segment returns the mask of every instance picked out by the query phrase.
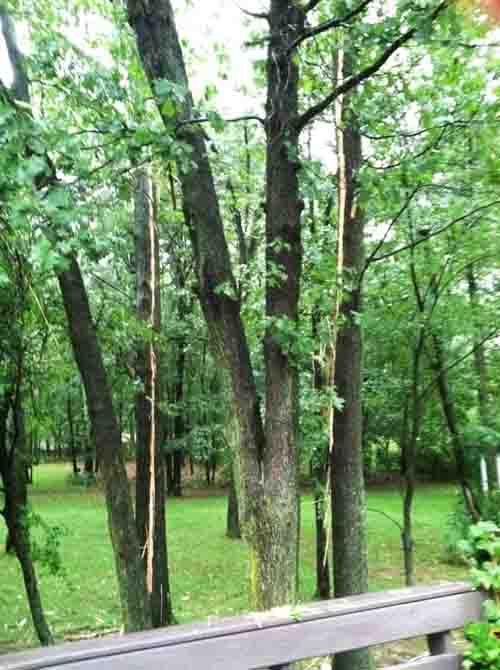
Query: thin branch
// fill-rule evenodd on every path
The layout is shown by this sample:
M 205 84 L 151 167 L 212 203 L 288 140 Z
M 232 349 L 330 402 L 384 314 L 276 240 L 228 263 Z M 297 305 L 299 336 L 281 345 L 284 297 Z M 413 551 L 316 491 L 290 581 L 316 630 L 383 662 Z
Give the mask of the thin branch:
M 444 232 L 454 225 L 463 221 L 469 217 L 481 211 L 492 207 L 496 205 L 500 204 L 500 200 L 496 200 L 486 205 L 483 205 L 453 220 L 441 228 L 429 234 L 414 242 L 403 245 L 392 252 L 388 252 L 379 256 L 372 258 L 371 262 L 377 262 L 396 255 L 405 251 L 411 249 Z
M 111 282 L 105 279 L 93 271 L 89 269 L 89 273 L 92 277 L 103 285 L 122 295 L 128 299 L 126 304 L 130 304 L 130 295 L 122 289 Z
M 349 22 L 358 15 L 363 12 L 366 7 L 373 1 L 371 0 L 364 0 L 358 7 L 344 16 L 339 18 L 333 18 L 318 25 L 307 29 L 298 37 L 292 43 L 287 50 L 290 52 L 296 48 L 303 42 L 308 39 L 327 31 L 344 25 Z
M 475 124 L 472 121 L 459 120 L 455 121 L 450 121 L 427 128 L 420 129 L 412 132 L 403 132 L 405 131 L 380 135 L 374 135 L 370 133 L 361 131 L 362 136 L 373 141 L 385 140 L 397 138 L 414 138 L 433 131 L 449 127 L 458 128 L 468 127 Z M 484 123 L 480 124 L 484 126 Z
M 479 341 L 469 350 L 440 371 L 429 383 L 424 389 L 420 395 L 422 400 L 425 396 L 432 388 L 442 375 L 448 372 L 468 358 L 485 343 L 497 337 L 500 333 L 500 329 L 496 328 L 490 332 Z
M 376 258 L 378 253 L 385 242 L 390 232 L 394 226 L 406 211 L 414 197 L 420 190 L 421 186 L 416 186 L 408 197 L 406 201 L 392 220 L 388 226 L 383 236 L 376 245 L 372 252 L 366 260 L 360 276 L 359 282 L 360 284 L 366 271 L 371 263 Z
M 384 511 L 373 508 L 367 508 L 367 512 L 370 512 L 379 514 L 385 517 L 389 520 L 400 529 L 401 533 L 403 530 L 403 528 L 401 524 L 395 519 L 390 515 L 385 512 Z
M 307 124 L 324 111 L 340 96 L 350 91 L 354 88 L 377 72 L 390 58 L 396 51 L 410 40 L 417 32 L 417 26 L 400 35 L 372 64 L 350 77 L 337 87 L 321 101 L 311 107 L 299 117 L 296 123 L 296 128 L 299 133 L 304 129 Z M 429 18 L 432 22 L 448 5 L 450 0 L 443 0 L 430 15 Z
M 234 4 L 236 5 L 241 12 L 248 16 L 252 18 L 259 19 L 263 19 L 269 21 L 269 14 L 265 12 L 254 12 L 247 10 L 243 8 L 235 2 Z
M 263 118 L 256 115 L 245 115 L 243 116 L 230 118 L 228 119 L 223 119 L 224 123 L 230 123 L 246 121 L 256 121 L 265 127 L 265 121 Z M 200 118 L 190 119 L 178 122 L 176 125 L 176 132 L 187 125 L 196 124 L 201 124 L 206 123 L 211 121 L 211 119 L 207 117 L 202 117 Z

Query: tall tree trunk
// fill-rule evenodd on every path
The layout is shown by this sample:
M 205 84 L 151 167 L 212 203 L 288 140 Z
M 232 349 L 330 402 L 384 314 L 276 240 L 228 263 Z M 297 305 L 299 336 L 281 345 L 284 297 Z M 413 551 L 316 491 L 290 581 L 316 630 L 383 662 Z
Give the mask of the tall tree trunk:
M 469 265 L 467 269 L 467 278 L 469 297 L 472 313 L 472 317 L 474 325 L 474 364 L 477 380 L 477 391 L 479 414 L 482 425 L 487 428 L 491 426 L 491 420 L 489 408 L 488 387 L 488 378 L 484 343 L 482 341 L 481 327 L 479 314 L 480 310 L 477 281 L 473 266 Z M 497 445 L 489 447 L 486 453 L 486 458 L 488 482 L 490 491 L 499 488 L 500 484 L 498 479 L 497 464 Z
M 45 646 L 55 643 L 45 617 L 31 550 L 30 529 L 26 519 L 27 509 L 27 491 L 26 464 L 29 457 L 25 427 L 24 408 L 22 402 L 22 395 L 21 386 L 18 385 L 12 409 L 13 413 L 14 435 L 11 458 L 12 462 L 11 469 L 11 491 L 13 499 L 12 507 L 14 511 L 10 533 L 17 557 L 21 566 L 24 582 L 34 627 L 41 644 Z
M 244 535 L 250 546 L 252 607 L 262 608 L 294 601 L 296 592 L 298 546 L 297 423 L 298 373 L 290 355 L 293 343 L 283 343 L 283 332 L 290 332 L 297 319 L 300 272 L 300 214 L 302 205 L 298 195 L 297 165 L 298 139 L 296 128 L 298 72 L 289 45 L 304 26 L 304 11 L 289 0 L 272 0 L 269 17 L 272 37 L 268 58 L 267 188 L 266 201 L 267 272 L 268 276 L 266 307 L 269 325 L 264 344 L 266 375 L 266 439 L 264 433 L 248 345 L 240 314 L 240 302 L 227 247 L 203 131 L 197 124 L 191 124 L 193 105 L 189 92 L 177 106 L 176 120 L 179 138 L 190 148 L 192 162 L 179 165 L 183 202 L 196 260 L 200 300 L 210 334 L 211 342 L 222 368 L 229 373 L 235 413 L 238 418 L 240 435 L 239 465 L 241 474 L 240 511 Z M 172 81 L 190 91 L 170 0 L 162 0 L 147 6 L 138 0 L 128 0 L 129 21 L 135 31 L 144 69 L 151 83 L 163 78 Z M 165 118 L 166 124 L 171 127 L 172 119 Z
M 438 390 L 443 412 L 453 448 L 459 481 L 461 486 L 466 507 L 472 518 L 477 522 L 481 517 L 478 505 L 470 484 L 469 474 L 467 470 L 465 455 L 465 446 L 458 422 L 455 402 L 450 388 L 442 342 L 436 332 L 431 332 L 432 354 L 431 366 L 436 373 Z
M 416 459 L 418 440 L 423 410 L 423 399 L 420 391 L 421 363 L 424 341 L 423 333 L 421 329 L 411 347 L 412 357 L 412 365 L 411 390 L 405 406 L 403 421 L 403 431 L 401 449 L 401 471 L 404 482 L 403 517 L 403 529 L 401 535 L 404 559 L 406 586 L 413 586 L 415 582 L 414 555 L 414 545 L 412 521 L 412 511 L 416 485 Z
M 469 475 L 467 471 L 465 455 L 465 446 L 458 422 L 455 402 L 450 389 L 448 371 L 446 364 L 444 349 L 440 336 L 429 322 L 427 330 L 430 345 L 428 353 L 430 365 L 436 376 L 436 383 L 443 413 L 453 449 L 458 477 L 462 490 L 465 505 L 472 519 L 476 522 L 480 520 L 480 511 L 469 481 Z M 410 263 L 411 278 L 417 306 L 421 317 L 428 317 L 426 295 L 428 294 L 435 306 L 438 296 L 434 278 L 432 278 L 425 296 L 420 286 L 414 263 Z
M 109 527 L 113 548 L 121 603 L 123 624 L 126 631 L 141 630 L 150 626 L 150 610 L 146 595 L 146 589 L 140 549 L 136 531 L 132 505 L 117 423 L 107 376 L 94 324 L 92 318 L 86 290 L 76 257 L 68 257 L 66 269 L 58 274 L 58 279 L 64 303 L 74 355 L 83 381 L 91 425 L 95 440 L 97 455 L 103 476 Z
M 137 353 L 136 372 L 141 386 L 136 395 L 137 457 L 136 490 L 136 520 L 138 536 L 143 556 L 147 591 L 150 600 L 153 626 L 158 627 L 164 626 L 171 622 L 172 616 L 167 560 L 165 507 L 164 464 L 161 451 L 158 403 L 159 396 L 158 363 L 159 355 L 153 337 L 159 332 L 161 324 L 159 281 L 159 263 L 157 221 L 157 207 L 158 195 L 151 178 L 144 169 L 136 174 L 135 215 L 135 248 L 137 291 L 137 317 L 150 332 L 140 340 Z
M 313 454 L 312 468 L 314 505 L 316 540 L 316 598 L 327 599 L 331 597 L 330 569 L 328 557 L 328 534 L 326 520 L 326 500 L 328 485 L 328 460 L 329 456 L 328 445 L 325 443 L 321 453 Z M 320 393 L 325 390 L 325 381 L 318 350 L 313 357 L 313 385 L 316 392 Z M 319 336 L 319 319 L 318 310 L 314 309 L 312 317 L 312 332 L 313 338 L 317 343 Z
M 298 369 L 292 332 L 297 330 L 302 255 L 301 234 L 301 215 L 304 205 L 299 195 L 298 172 L 298 133 L 295 124 L 298 114 L 298 66 L 289 49 L 295 37 L 303 32 L 305 18 L 303 10 L 290 0 L 271 0 L 268 17 L 271 38 L 267 54 L 266 149 L 266 315 L 268 325 L 264 340 L 264 351 L 266 382 L 266 446 L 263 456 L 263 493 L 256 519 L 251 559 L 253 575 L 257 578 L 255 592 L 257 603 L 262 608 L 295 600 L 297 584 L 299 520 L 298 458 Z
M 343 288 L 340 298 L 339 315 L 340 319 L 335 346 L 334 379 L 335 391 L 344 401 L 342 410 L 335 410 L 333 417 L 333 439 L 330 468 L 331 477 L 334 596 L 340 597 L 361 593 L 368 589 L 366 519 L 362 445 L 362 408 L 361 399 L 362 377 L 362 337 L 359 316 L 362 311 L 362 292 L 361 281 L 365 258 L 363 241 L 364 227 L 364 215 L 360 207 L 357 178 L 362 159 L 361 138 L 355 117 L 351 116 L 346 98 L 342 95 L 336 102 L 336 114 L 338 169 L 338 225 L 342 276 L 337 279 L 342 283 L 344 272 L 348 269 L 351 286 Z M 372 666 L 369 651 L 362 650 L 335 655 L 335 670 L 359 670 Z M 338 82 L 343 81 L 350 71 L 349 63 L 345 63 L 343 49 L 338 50 Z
M 31 550 L 30 529 L 27 517 L 27 489 L 26 466 L 28 451 L 21 391 L 21 381 L 19 377 L 16 389 L 9 398 L 4 396 L 0 411 L 0 473 L 5 493 L 5 507 L 3 512 L 7 527 L 9 549 L 15 553 L 20 565 L 32 619 L 38 639 L 43 646 L 52 645 L 54 641 L 45 616 Z M 12 411 L 13 438 L 9 449 L 7 446 L 7 423 L 9 412 L 9 405 Z
M 181 440 L 184 436 L 186 431 L 185 420 L 185 409 L 183 405 L 184 399 L 185 353 L 186 341 L 184 332 L 181 333 L 177 345 L 176 370 L 175 395 L 176 411 L 174 421 L 174 436 L 176 441 Z M 176 497 L 182 497 L 182 468 L 184 460 L 184 455 L 182 449 L 178 448 L 173 451 L 173 464 L 172 495 Z M 181 273 L 179 271 L 177 281 L 177 287 L 179 291 L 178 308 L 178 317 L 180 324 L 184 320 L 186 315 L 185 300 L 183 293 L 186 286 Z
M 331 589 L 330 568 L 328 556 L 328 544 L 327 497 L 329 493 L 329 441 L 325 439 L 325 444 L 320 446 L 319 450 L 312 454 L 310 467 L 313 480 L 313 486 L 316 546 L 316 597 L 323 599 L 331 598 Z M 321 314 L 319 302 L 313 306 L 311 317 L 311 330 L 315 348 L 312 364 L 312 375 L 313 387 L 316 393 L 321 394 L 326 390 L 327 381 L 321 358 L 321 343 L 320 332 Z M 309 209 L 310 228 L 313 238 L 317 237 L 315 205 L 311 198 Z M 327 202 L 324 218 L 326 226 L 330 225 L 333 200 L 330 195 Z M 308 158 L 312 159 L 311 144 L 311 135 L 309 131 L 308 140 Z M 324 417 L 324 410 L 320 410 L 318 420 L 323 423 Z

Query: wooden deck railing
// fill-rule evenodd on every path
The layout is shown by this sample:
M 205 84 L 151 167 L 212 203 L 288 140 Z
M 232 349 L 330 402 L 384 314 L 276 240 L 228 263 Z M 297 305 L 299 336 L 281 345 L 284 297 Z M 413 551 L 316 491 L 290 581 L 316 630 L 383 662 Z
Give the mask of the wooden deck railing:
M 448 632 L 480 617 L 482 595 L 463 582 L 437 586 L 408 588 L 289 607 L 226 619 L 209 618 L 205 622 L 121 636 L 111 636 L 91 641 L 83 641 L 29 652 L 0 656 L 0 670 L 247 670 L 259 668 L 269 668 L 312 657 L 319 657 L 412 637 L 427 636 L 431 656 L 397 668 L 427 670 L 459 670 L 461 657 L 453 648 Z

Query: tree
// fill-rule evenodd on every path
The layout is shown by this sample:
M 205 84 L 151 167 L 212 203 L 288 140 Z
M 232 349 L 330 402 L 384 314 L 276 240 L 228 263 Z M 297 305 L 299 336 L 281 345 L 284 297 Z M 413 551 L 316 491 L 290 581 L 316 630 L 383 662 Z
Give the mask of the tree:
M 164 460 L 161 450 L 159 404 L 159 349 L 154 340 L 161 328 L 161 302 L 159 268 L 158 216 L 158 191 L 147 171 L 143 170 L 136 174 L 135 209 L 135 254 L 137 289 L 137 316 L 144 329 L 144 334 L 139 343 L 136 362 L 136 371 L 140 386 L 136 394 L 136 424 L 137 430 L 136 453 L 136 520 L 138 536 L 143 558 L 147 591 L 150 601 L 153 626 L 158 627 L 171 623 L 173 618 L 168 573 L 165 512 L 165 481 Z
M 178 156 L 177 163 L 197 267 L 200 300 L 214 349 L 231 380 L 232 396 L 240 427 L 241 514 L 244 534 L 250 546 L 253 605 L 263 607 L 290 601 L 295 598 L 298 549 L 298 496 L 297 477 L 298 375 L 294 354 L 294 334 L 297 324 L 302 251 L 300 219 L 304 205 L 299 192 L 299 138 L 302 131 L 340 96 L 355 87 L 382 67 L 394 52 L 417 34 L 416 26 L 401 34 L 368 65 L 329 91 L 323 98 L 303 112 L 299 112 L 300 72 L 296 51 L 304 41 L 345 24 L 362 14 L 369 2 L 364 2 L 344 16 L 336 17 L 315 27 L 306 27 L 306 16 L 320 3 L 312 1 L 303 6 L 289 0 L 271 0 L 269 11 L 258 16 L 269 25 L 269 35 L 266 71 L 267 87 L 266 117 L 263 121 L 266 134 L 266 331 L 263 341 L 266 382 L 265 387 L 265 427 L 262 420 L 246 333 L 241 320 L 240 307 L 203 130 L 196 116 L 171 3 L 165 0 L 150 8 L 137 0 L 128 0 L 128 21 L 135 31 L 140 56 L 166 127 L 175 131 L 178 140 L 189 152 L 190 164 Z M 431 22 L 446 6 L 446 2 L 434 6 L 426 20 Z

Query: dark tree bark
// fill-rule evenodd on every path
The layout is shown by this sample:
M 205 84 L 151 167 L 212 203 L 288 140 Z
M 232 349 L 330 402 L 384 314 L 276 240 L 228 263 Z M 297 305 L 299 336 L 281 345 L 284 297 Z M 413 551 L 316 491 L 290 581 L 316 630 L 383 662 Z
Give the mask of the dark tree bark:
M 137 173 L 135 204 L 135 248 L 137 291 L 137 317 L 150 332 L 138 344 L 136 367 L 140 388 L 136 395 L 136 416 L 137 436 L 136 447 L 137 461 L 136 484 L 136 520 L 138 536 L 142 552 L 148 596 L 150 600 L 153 626 L 160 627 L 172 622 L 172 613 L 167 560 L 165 506 L 164 461 L 162 457 L 160 435 L 158 361 L 159 355 L 153 338 L 161 326 L 157 221 L 157 194 L 150 176 L 144 170 Z
M 4 490 L 5 506 L 2 512 L 7 526 L 7 551 L 15 553 L 20 564 L 33 624 L 40 643 L 45 646 L 53 644 L 53 638 L 45 616 L 32 555 L 29 524 L 27 522 L 27 489 L 26 466 L 28 451 L 21 391 L 21 378 L 22 370 L 18 370 L 18 380 L 13 391 L 2 398 L 0 406 L 0 474 Z M 7 442 L 7 423 L 10 410 L 12 415 L 13 438 L 9 449 Z
M 72 462 L 73 474 L 76 475 L 79 473 L 77 449 L 75 431 L 73 411 L 73 407 L 70 394 L 68 392 L 67 405 L 67 417 L 69 432 L 69 437 L 71 458 Z
M 326 504 L 325 497 L 327 496 L 328 466 L 329 455 L 328 444 L 325 444 L 322 454 L 313 455 L 312 472 L 314 484 L 314 505 L 316 540 L 316 598 L 327 599 L 331 597 L 330 569 L 327 550 L 328 546 L 328 534 L 326 522 Z M 325 390 L 325 379 L 319 357 L 319 351 L 313 358 L 313 383 L 315 391 L 320 392 Z M 314 340 L 318 341 L 319 314 L 316 308 L 312 315 L 312 332 Z
M 465 455 L 465 445 L 458 421 L 455 403 L 449 384 L 449 379 L 442 342 L 436 332 L 431 332 L 432 354 L 431 366 L 436 374 L 438 391 L 443 412 L 453 448 L 459 481 L 461 486 L 466 507 L 470 515 L 476 522 L 480 520 L 480 510 L 470 484 L 469 474 L 467 470 Z
M 401 443 L 401 472 L 404 483 L 403 516 L 403 529 L 401 535 L 404 559 L 405 581 L 407 586 L 413 586 L 415 582 L 414 555 L 414 547 L 412 513 L 416 484 L 416 460 L 418 440 L 423 412 L 423 399 L 420 388 L 421 370 L 421 364 L 424 342 L 424 335 L 421 328 L 411 346 L 412 359 L 411 364 L 411 389 L 405 405 L 403 421 L 403 431 Z
M 90 421 L 92 426 L 100 466 L 103 476 L 109 527 L 114 553 L 116 571 L 122 608 L 122 618 L 125 630 L 129 631 L 147 629 L 150 624 L 150 608 L 145 596 L 146 588 L 139 543 L 136 532 L 132 505 L 117 423 L 107 376 L 95 328 L 90 310 L 87 293 L 76 257 L 69 257 L 67 261 L 67 269 L 59 273 L 58 278 L 67 318 L 74 355 L 84 384 Z
M 333 567 L 334 595 L 340 597 L 361 593 L 368 589 L 368 574 L 365 497 L 362 445 L 362 405 L 361 401 L 363 344 L 359 316 L 362 311 L 362 276 L 365 260 L 363 240 L 364 234 L 364 214 L 360 207 L 357 178 L 362 161 L 361 135 L 355 119 L 350 112 L 347 100 L 342 96 L 336 102 L 336 113 L 338 169 L 338 247 L 341 275 L 337 280 L 342 288 L 339 308 L 340 326 L 337 331 L 333 376 L 336 393 L 344 400 L 342 410 L 333 412 L 333 440 L 330 465 L 332 509 Z M 370 653 L 364 650 L 335 655 L 335 670 L 358 670 L 371 667 Z M 339 82 L 343 80 L 350 67 L 350 63 L 344 63 L 345 56 L 341 48 L 337 54 Z M 345 270 L 349 270 L 349 287 L 343 286 Z
M 185 410 L 183 406 L 184 396 L 185 358 L 186 337 L 182 331 L 177 344 L 176 371 L 175 393 L 176 413 L 174 420 L 174 436 L 176 441 L 182 439 L 185 435 L 186 431 Z M 184 461 L 184 454 L 182 449 L 176 448 L 173 453 L 173 465 L 172 496 L 177 497 L 182 497 L 182 469 Z M 179 293 L 177 310 L 179 322 L 183 322 L 186 318 L 187 312 L 185 301 L 183 294 L 185 287 L 185 282 L 181 272 L 177 271 L 177 286 Z
M 242 537 L 239 519 L 238 499 L 233 469 L 233 465 L 231 465 L 231 472 L 229 484 L 229 488 L 227 509 L 226 532 L 227 537 L 234 539 L 239 539 Z

